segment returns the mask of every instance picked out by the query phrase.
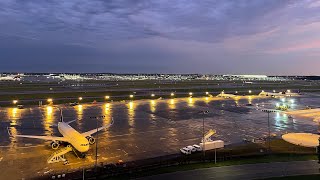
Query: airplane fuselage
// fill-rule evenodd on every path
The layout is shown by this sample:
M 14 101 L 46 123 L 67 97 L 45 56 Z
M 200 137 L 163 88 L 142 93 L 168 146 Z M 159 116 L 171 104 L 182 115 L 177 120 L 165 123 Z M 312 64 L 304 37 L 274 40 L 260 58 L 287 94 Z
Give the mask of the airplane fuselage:
M 78 151 L 82 153 L 87 152 L 89 149 L 89 142 L 86 137 L 85 137 L 82 135 L 68 124 L 64 122 L 59 122 L 58 124 L 58 128 L 59 132 L 63 135 L 64 138 L 67 138 L 69 143 Z

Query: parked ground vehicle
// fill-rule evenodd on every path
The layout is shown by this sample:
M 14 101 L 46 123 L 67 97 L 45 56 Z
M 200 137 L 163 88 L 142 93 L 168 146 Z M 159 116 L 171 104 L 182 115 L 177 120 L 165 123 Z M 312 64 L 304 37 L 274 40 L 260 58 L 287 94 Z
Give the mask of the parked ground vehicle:
M 180 152 L 183 154 L 188 155 L 192 153 L 192 151 L 186 147 L 182 148 L 181 147 Z
M 190 149 L 192 153 L 196 152 L 197 151 L 195 147 L 194 149 L 194 147 L 190 145 L 190 146 L 185 147 L 189 149 Z
M 194 143 L 193 148 L 197 151 L 202 151 L 202 149 L 199 145 L 195 144 Z

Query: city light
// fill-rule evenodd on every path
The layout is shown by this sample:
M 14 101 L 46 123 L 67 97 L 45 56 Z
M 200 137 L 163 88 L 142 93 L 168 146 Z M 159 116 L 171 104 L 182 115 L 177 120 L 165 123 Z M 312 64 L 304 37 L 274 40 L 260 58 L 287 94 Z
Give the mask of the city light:
M 53 101 L 53 99 L 52 98 L 48 98 L 47 101 L 47 102 L 52 103 Z
M 235 91 L 236 94 L 238 94 L 238 91 Z
M 83 98 L 81 97 L 77 98 L 81 101 Z
M 13 104 L 17 104 L 18 102 L 18 100 L 13 100 Z
M 287 92 L 290 93 L 292 91 L 288 89 Z
M 106 101 L 107 100 L 110 99 L 110 96 L 105 96 Z
M 252 91 L 250 90 L 247 92 L 252 93 Z
M 264 92 L 264 90 L 263 90 L 260 92 Z
M 132 94 L 128 97 L 133 98 L 134 96 Z
M 210 92 L 205 92 L 206 95 L 210 94 L 208 93 Z
M 155 94 L 151 94 L 151 97 L 155 97 Z
M 191 92 L 189 92 L 189 96 L 192 96 L 194 94 Z
M 294 103 L 294 99 L 292 99 L 289 101 L 293 104 Z
M 176 94 L 172 93 L 171 92 L 171 96 L 174 96 Z
M 280 106 L 279 103 L 276 103 L 276 107 L 279 107 Z
M 277 91 L 273 90 L 273 94 L 274 93 Z

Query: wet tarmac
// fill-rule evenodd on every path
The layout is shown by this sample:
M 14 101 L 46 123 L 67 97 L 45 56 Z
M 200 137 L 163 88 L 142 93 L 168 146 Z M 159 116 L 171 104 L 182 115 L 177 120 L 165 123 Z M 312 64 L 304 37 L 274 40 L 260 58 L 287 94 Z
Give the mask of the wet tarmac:
M 109 124 L 114 118 L 114 124 L 106 131 L 99 133 L 98 147 L 99 162 L 113 163 L 119 160 L 128 161 L 178 153 L 180 148 L 187 145 L 197 144 L 201 141 L 202 133 L 202 121 L 205 121 L 205 130 L 214 129 L 218 132 L 214 138 L 224 140 L 226 144 L 241 143 L 245 139 L 261 138 L 267 135 L 268 129 L 268 123 L 267 114 L 256 109 L 255 105 L 265 108 L 273 108 L 276 103 L 289 103 L 293 109 L 300 109 L 310 106 L 316 107 L 320 106 L 319 96 L 279 99 L 262 98 L 254 96 L 248 96 L 235 99 L 209 98 L 211 97 L 143 100 L 120 102 L 113 102 L 101 104 L 84 104 L 72 107 L 63 105 L 59 106 L 63 111 L 65 121 L 78 120 L 70 125 L 80 132 L 84 132 L 96 128 L 97 120 L 89 117 L 96 116 L 105 116 L 97 121 L 99 126 Z M 72 152 L 65 155 L 71 165 L 61 165 L 63 163 L 47 164 L 47 159 L 54 151 L 49 147 L 50 143 L 40 140 L 10 137 L 7 131 L 7 126 L 11 134 L 44 135 L 50 135 L 61 136 L 54 125 L 59 121 L 59 112 L 58 108 L 49 106 L 33 107 L 23 109 L 11 108 L 0 108 L 0 177 L 5 177 L 13 179 L 29 178 L 51 172 L 76 169 L 95 164 L 95 144 L 90 149 L 86 159 L 78 159 Z M 287 132 L 307 132 L 316 133 L 319 126 L 309 118 L 293 118 L 281 113 L 270 113 L 271 132 L 279 136 Z M 203 115 L 202 111 L 209 111 L 208 114 Z M 255 106 L 246 106 L 251 103 Z

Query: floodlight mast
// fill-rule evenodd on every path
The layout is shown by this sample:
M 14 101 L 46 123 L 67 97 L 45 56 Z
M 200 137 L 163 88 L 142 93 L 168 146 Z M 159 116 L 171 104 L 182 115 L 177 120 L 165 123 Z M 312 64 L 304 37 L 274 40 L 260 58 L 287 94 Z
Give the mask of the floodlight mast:
M 106 116 L 94 116 L 96 117 L 91 117 L 89 118 L 96 119 L 96 148 L 95 163 L 95 169 L 97 172 L 97 166 L 98 152 L 97 154 L 98 150 L 98 119 L 104 118 Z

